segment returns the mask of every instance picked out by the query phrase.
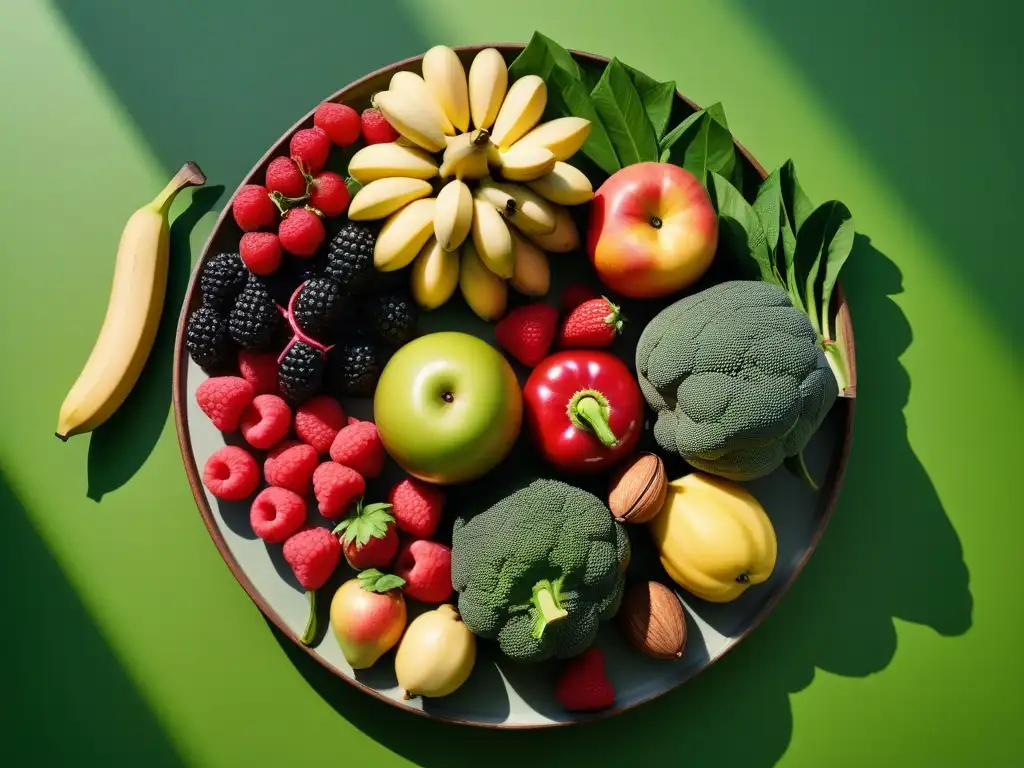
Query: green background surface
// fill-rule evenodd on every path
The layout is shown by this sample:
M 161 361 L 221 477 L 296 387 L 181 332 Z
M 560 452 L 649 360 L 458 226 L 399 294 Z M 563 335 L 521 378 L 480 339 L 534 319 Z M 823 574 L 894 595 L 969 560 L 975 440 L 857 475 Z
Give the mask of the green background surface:
M 771 766 L 1024 764 L 1021 541 L 1024 533 L 1016 439 L 1024 423 L 1021 317 L 1021 156 L 1014 146 L 1024 114 L 1020 3 L 887 0 L 835 3 L 806 0 L 523 0 L 501 5 L 438 0 L 404 0 L 279 2 L 8 0 L 0 5 L 0 135 L 2 146 L 0 265 L 3 373 L 0 377 L 0 589 L 4 610 L 0 643 L 1 742 L 8 765 L 506 765 L 568 763 Z M 698 103 L 724 102 L 734 133 L 770 168 L 792 156 L 811 198 L 847 202 L 863 238 L 843 274 L 854 317 L 860 380 L 853 451 L 842 499 L 819 550 L 783 604 L 749 640 L 689 685 L 606 724 L 535 733 L 487 732 L 440 725 L 394 711 L 332 678 L 276 634 L 232 578 L 200 521 L 182 468 L 169 407 L 174 326 L 190 268 L 230 191 L 271 142 L 319 99 L 368 71 L 441 42 L 525 41 L 536 27 L 568 46 L 616 56 L 658 79 L 673 79 Z M 126 217 L 189 158 L 202 164 L 212 187 L 176 201 L 169 305 L 153 357 L 129 402 L 104 428 L 63 445 L 52 436 L 58 408 L 90 349 L 105 309 L 117 239 Z

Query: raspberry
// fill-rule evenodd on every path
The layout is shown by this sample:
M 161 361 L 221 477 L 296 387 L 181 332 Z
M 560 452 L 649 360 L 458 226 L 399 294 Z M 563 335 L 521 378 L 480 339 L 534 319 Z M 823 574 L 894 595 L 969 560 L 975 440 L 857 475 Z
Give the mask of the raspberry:
M 256 490 L 260 480 L 259 469 L 255 460 L 246 450 L 236 446 L 224 446 L 211 455 L 206 462 L 203 473 L 203 483 L 216 498 L 227 501 L 240 501 L 246 498 Z
M 289 155 L 300 165 L 300 169 L 308 173 L 315 173 L 321 170 L 326 163 L 329 155 L 331 142 L 326 131 L 315 127 L 310 129 L 302 129 L 296 132 L 292 137 L 289 144 Z
M 266 450 L 272 447 L 287 435 L 291 425 L 291 410 L 283 399 L 274 395 L 258 395 L 252 402 L 242 415 L 240 423 L 243 436 L 249 444 L 258 449 Z
M 397 140 L 400 134 L 386 119 L 380 111 L 374 108 L 368 108 L 363 111 L 361 115 L 362 132 L 367 144 L 389 143 Z
M 300 439 L 320 453 L 328 453 L 337 434 L 346 424 L 346 417 L 343 409 L 336 399 L 325 395 L 312 398 L 297 408 L 295 416 L 295 431 Z
M 451 575 L 451 549 L 447 546 L 437 542 L 419 539 L 405 542 L 398 552 L 393 565 L 394 574 L 406 581 L 402 588 L 405 595 L 420 602 L 429 603 L 441 603 L 448 599 L 453 590 Z
M 351 426 L 355 424 L 361 423 L 361 420 L 355 417 L 356 416 L 349 415 L 346 420 L 345 426 Z
M 272 201 L 266 188 L 260 185 L 251 184 L 240 187 L 232 202 L 232 214 L 238 226 L 245 232 L 254 231 L 272 226 L 278 217 L 278 210 Z
M 330 453 L 332 460 L 356 471 L 365 478 L 376 478 L 383 469 L 386 456 L 384 448 L 375 424 L 371 422 L 359 422 L 358 424 L 347 426 L 340 430 L 330 448 Z
M 250 511 L 250 523 L 253 531 L 259 538 L 268 543 L 281 543 L 301 528 L 306 520 L 307 509 L 305 500 L 295 492 L 281 487 L 269 487 L 261 491 L 253 501 Z
M 405 478 L 393 487 L 388 498 L 398 528 L 403 532 L 420 539 L 429 539 L 434 535 L 440 522 L 444 507 L 445 497 L 443 489 L 414 478 Z
M 290 157 L 279 156 L 273 159 L 267 167 L 265 187 L 271 192 L 276 192 L 285 197 L 292 198 L 300 198 L 306 194 L 306 178 L 295 161 Z
M 241 259 L 250 272 L 257 275 L 265 276 L 274 273 L 280 265 L 282 258 L 282 248 L 277 234 L 269 232 L 254 232 L 244 233 L 240 239 L 239 248 Z
M 310 446 L 295 440 L 283 440 L 268 452 L 264 465 L 264 477 L 269 485 L 286 489 L 298 494 L 308 493 L 313 472 L 319 464 L 318 453 Z
M 239 351 L 237 360 L 241 376 L 253 386 L 255 395 L 273 394 L 279 396 L 277 354 L 243 350 Z
M 305 590 L 314 591 L 323 586 L 333 573 L 341 557 L 341 544 L 337 537 L 324 528 L 315 527 L 300 531 L 294 534 L 285 541 L 282 550 L 284 558 L 291 567 L 298 581 Z
M 350 468 L 328 461 L 317 467 L 313 474 L 313 489 L 318 502 L 320 514 L 326 518 L 336 518 L 342 516 L 352 504 L 365 493 L 365 482 L 362 476 Z
M 333 143 L 339 146 L 344 147 L 351 145 L 359 138 L 361 126 L 358 113 L 353 108 L 343 104 L 330 102 L 324 102 L 316 110 L 313 117 L 314 125 L 324 131 Z
M 240 419 L 243 413 L 253 400 L 255 393 L 253 386 L 243 378 L 232 376 L 221 376 L 206 379 L 196 389 L 196 400 L 199 407 L 210 419 L 216 428 L 223 432 L 233 432 L 238 428 Z
M 324 226 L 319 216 L 308 208 L 295 208 L 287 211 L 278 228 L 278 234 L 281 244 L 285 250 L 296 256 L 304 258 L 313 256 L 325 238 L 326 234 Z
M 322 171 L 314 177 L 311 188 L 310 204 L 327 216 L 338 216 L 347 210 L 351 196 L 344 180 L 340 175 L 330 171 Z

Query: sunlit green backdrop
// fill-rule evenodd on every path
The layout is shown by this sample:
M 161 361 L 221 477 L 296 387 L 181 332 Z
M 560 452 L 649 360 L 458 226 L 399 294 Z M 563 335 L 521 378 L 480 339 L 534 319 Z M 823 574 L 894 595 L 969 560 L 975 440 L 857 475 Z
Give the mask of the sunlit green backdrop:
M 521 0 L 505 4 L 453 0 L 307 0 L 303 3 L 209 0 L 7 0 L 0 4 L 0 320 L 0 594 L 3 600 L 0 728 L 5 764 L 141 766 L 488 765 L 598 765 L 855 766 L 1022 765 L 1022 518 L 1017 436 L 1024 425 L 1021 319 L 1022 261 L 1019 133 L 1024 114 L 1020 3 L 886 0 L 840 3 L 809 0 Z M 866 242 L 843 273 L 854 315 L 860 375 L 853 453 L 842 500 L 820 549 L 780 609 L 741 647 L 690 685 L 607 724 L 538 733 L 492 733 L 438 725 L 391 710 L 328 676 L 275 634 L 235 582 L 201 524 L 182 470 L 168 404 L 173 326 L 188 274 L 217 212 L 249 166 L 282 131 L 323 96 L 368 71 L 441 42 L 525 41 L 536 27 L 567 46 L 611 54 L 661 80 L 673 79 L 698 103 L 724 102 L 734 133 L 770 168 L 792 156 L 811 198 L 846 201 Z M 105 428 L 62 445 L 52 435 L 58 406 L 88 353 L 104 312 L 118 234 L 127 216 L 189 158 L 202 164 L 213 188 L 177 200 L 169 307 L 153 359 L 128 404 Z

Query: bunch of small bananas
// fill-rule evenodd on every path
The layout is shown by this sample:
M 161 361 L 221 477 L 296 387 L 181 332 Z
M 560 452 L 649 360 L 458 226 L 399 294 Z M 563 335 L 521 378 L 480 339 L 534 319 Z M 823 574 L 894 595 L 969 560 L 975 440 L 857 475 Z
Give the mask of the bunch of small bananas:
M 485 321 L 497 320 L 506 310 L 508 284 L 524 295 L 541 296 L 548 292 L 550 277 L 546 252 L 567 252 L 579 246 L 579 233 L 565 206 L 582 204 L 593 198 L 592 184 L 583 173 L 566 161 L 581 148 L 591 130 L 589 120 L 569 116 L 538 124 L 546 106 L 547 90 L 543 78 L 529 74 L 509 85 L 507 67 L 501 53 L 492 47 L 477 53 L 467 73 L 454 49 L 435 45 L 422 57 L 422 76 L 408 70 L 395 73 L 387 91 L 376 93 L 371 102 L 401 135 L 397 142 L 369 145 L 350 158 L 349 175 L 363 185 L 351 200 L 348 215 L 351 220 L 385 220 L 375 244 L 374 265 L 380 271 L 396 271 L 412 264 L 411 285 L 414 298 L 427 311 L 443 305 L 459 287 L 472 310 Z

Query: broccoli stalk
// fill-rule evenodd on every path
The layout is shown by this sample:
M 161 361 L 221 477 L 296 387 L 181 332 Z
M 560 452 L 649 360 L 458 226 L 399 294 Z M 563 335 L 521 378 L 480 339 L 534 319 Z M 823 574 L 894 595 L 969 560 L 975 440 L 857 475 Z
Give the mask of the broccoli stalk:
M 532 594 L 532 603 L 536 611 L 536 617 L 533 626 L 533 636 L 537 639 L 541 638 L 546 627 L 567 617 L 569 613 L 561 606 L 561 590 L 563 579 L 559 578 L 553 582 L 549 580 L 542 580 L 534 586 Z

